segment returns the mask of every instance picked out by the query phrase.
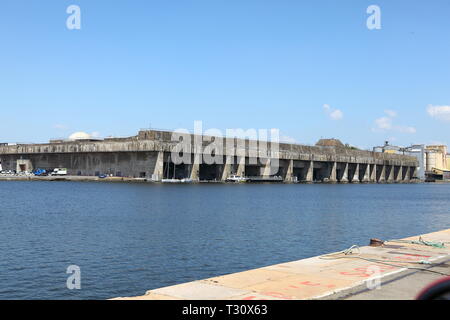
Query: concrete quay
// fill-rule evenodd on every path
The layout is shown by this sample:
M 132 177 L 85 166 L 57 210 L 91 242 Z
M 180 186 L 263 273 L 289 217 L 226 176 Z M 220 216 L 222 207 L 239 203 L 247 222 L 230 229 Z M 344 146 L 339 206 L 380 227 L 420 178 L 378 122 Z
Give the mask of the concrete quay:
M 385 183 L 408 182 L 416 177 L 418 162 L 415 157 L 351 149 L 341 144 L 308 146 L 304 145 L 280 143 L 246 139 L 203 136 L 188 134 L 174 140 L 175 133 L 155 130 L 142 130 L 136 136 L 125 138 L 112 138 L 101 140 L 58 141 L 44 144 L 0 145 L 0 162 L 3 170 L 14 170 L 18 172 L 32 171 L 38 168 L 43 169 L 66 168 L 70 176 L 96 176 L 103 174 L 129 178 L 141 178 L 157 182 L 163 179 L 190 179 L 194 181 L 224 181 L 231 175 L 245 176 L 269 180 L 279 176 L 284 183 L 296 182 Z M 174 160 L 174 154 L 180 155 L 184 159 L 179 163 Z M 208 156 L 212 158 L 212 162 L 204 160 Z
M 414 299 L 421 290 L 434 280 L 450 275 L 450 229 L 398 240 L 386 241 L 383 246 L 354 248 L 346 254 L 340 252 L 261 268 L 152 290 L 141 296 L 116 298 L 112 300 L 278 300 L 335 299 Z M 418 239 L 425 241 L 445 244 L 443 248 L 427 245 Z
M 146 179 L 137 178 L 117 177 L 112 177 L 100 178 L 96 176 L 45 176 L 23 175 L 0 175 L 0 181 L 63 181 L 86 182 L 147 182 Z

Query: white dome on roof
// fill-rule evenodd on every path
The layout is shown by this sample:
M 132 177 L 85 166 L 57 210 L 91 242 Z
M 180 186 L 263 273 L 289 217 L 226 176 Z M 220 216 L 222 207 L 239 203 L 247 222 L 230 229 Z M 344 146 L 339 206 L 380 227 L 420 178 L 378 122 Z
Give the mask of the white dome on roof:
M 85 132 L 75 132 L 69 136 L 69 140 L 84 140 L 91 139 L 91 135 Z

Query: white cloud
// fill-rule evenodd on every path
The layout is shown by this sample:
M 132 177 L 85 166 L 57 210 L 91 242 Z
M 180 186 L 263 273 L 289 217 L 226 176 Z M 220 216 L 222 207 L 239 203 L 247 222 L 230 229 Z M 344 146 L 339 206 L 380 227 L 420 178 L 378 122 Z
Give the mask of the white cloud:
M 384 112 L 388 115 L 384 117 L 381 117 L 375 120 L 375 128 L 372 129 L 372 131 L 377 132 L 394 131 L 402 133 L 411 134 L 413 134 L 417 132 L 416 128 L 411 126 L 397 125 L 394 124 L 394 119 L 397 115 L 397 112 L 393 110 L 385 110 Z
M 343 119 L 344 114 L 343 113 L 341 110 L 332 108 L 330 105 L 324 103 L 323 108 L 328 116 L 333 120 L 339 120 Z
M 450 106 L 434 106 L 430 104 L 427 108 L 427 112 L 431 117 L 439 120 L 444 121 L 450 122 Z
M 384 130 L 388 130 L 392 129 L 392 119 L 388 117 L 382 117 L 377 119 L 376 118 L 375 122 L 378 129 Z
M 396 111 L 387 109 L 388 110 L 383 111 L 390 117 L 393 118 L 397 116 L 397 112 Z
M 333 120 L 341 120 L 343 117 L 343 112 L 340 110 L 336 110 L 332 111 L 329 115 Z
M 400 132 L 403 133 L 413 134 L 417 132 L 416 128 L 415 127 L 407 126 L 395 126 L 394 128 L 395 130 Z

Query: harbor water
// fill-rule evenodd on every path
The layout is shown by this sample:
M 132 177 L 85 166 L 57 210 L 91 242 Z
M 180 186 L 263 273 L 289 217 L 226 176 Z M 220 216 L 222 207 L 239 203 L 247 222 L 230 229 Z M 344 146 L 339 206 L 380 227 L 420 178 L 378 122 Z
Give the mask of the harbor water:
M 450 184 L 366 184 L 344 185 L 322 184 L 309 185 L 291 184 L 213 184 L 165 185 L 145 183 L 43 182 L 0 181 L 0 299 L 105 299 L 114 297 L 143 295 L 147 290 L 275 264 L 342 250 L 354 244 L 367 245 L 370 238 L 393 239 L 450 228 Z M 81 274 L 81 290 L 69 290 L 65 284 L 69 275 L 65 272 L 70 265 L 80 266 Z

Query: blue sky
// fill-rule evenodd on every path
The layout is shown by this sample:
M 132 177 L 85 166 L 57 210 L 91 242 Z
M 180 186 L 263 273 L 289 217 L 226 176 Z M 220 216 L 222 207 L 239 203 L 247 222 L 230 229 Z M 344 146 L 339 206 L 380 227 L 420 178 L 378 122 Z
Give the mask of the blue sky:
M 363 148 L 381 144 L 386 138 L 399 145 L 414 143 L 450 143 L 450 3 L 446 0 L 421 1 L 381 0 L 327 1 L 215 0 L 113 1 L 97 0 L 45 1 L 3 0 L 0 6 L 0 103 L 1 119 L 0 142 L 44 142 L 51 138 L 64 138 L 76 131 L 94 132 L 101 136 L 133 136 L 140 128 L 151 127 L 168 129 L 185 128 L 192 129 L 195 120 L 203 120 L 203 128 L 257 128 L 279 128 L 286 139 L 312 144 L 322 137 L 334 137 Z M 366 8 L 373 3 L 381 8 L 382 30 L 368 30 Z M 81 30 L 66 29 L 67 7 L 73 3 L 81 8 Z

